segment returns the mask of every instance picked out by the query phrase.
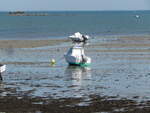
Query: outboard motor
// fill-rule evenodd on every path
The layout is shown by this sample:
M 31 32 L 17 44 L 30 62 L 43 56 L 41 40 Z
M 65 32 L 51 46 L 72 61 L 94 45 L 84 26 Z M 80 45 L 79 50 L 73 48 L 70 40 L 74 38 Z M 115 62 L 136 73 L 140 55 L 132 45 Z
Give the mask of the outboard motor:
M 69 39 L 70 37 L 74 44 L 75 43 L 82 42 L 86 42 L 89 38 L 89 36 L 87 35 L 82 35 L 81 33 L 77 32 L 73 35 L 69 36 Z

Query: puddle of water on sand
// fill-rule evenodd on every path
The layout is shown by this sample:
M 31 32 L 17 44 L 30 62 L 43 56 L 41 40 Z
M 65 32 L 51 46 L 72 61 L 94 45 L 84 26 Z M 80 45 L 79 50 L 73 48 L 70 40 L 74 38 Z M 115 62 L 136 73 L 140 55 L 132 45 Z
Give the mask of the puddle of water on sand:
M 90 104 L 91 98 L 88 96 L 93 94 L 97 95 L 110 97 L 113 96 L 117 98 L 115 99 L 122 98 L 126 98 L 138 101 L 150 100 L 149 92 L 150 93 L 149 87 L 150 85 L 150 62 L 148 58 L 150 58 L 149 52 L 115 52 L 95 52 L 97 51 L 88 52 L 87 48 L 87 53 L 92 59 L 92 65 L 89 67 L 69 67 L 63 58 L 64 51 L 42 51 L 41 48 L 34 51 L 31 49 L 21 50 L 23 49 L 10 49 L 12 50 L 4 49 L 0 49 L 0 54 L 2 57 L 1 62 L 7 63 L 7 72 L 3 73 L 4 81 L 1 83 L 0 88 L 1 96 L 14 95 L 34 97 L 51 98 L 59 99 L 60 98 L 83 98 L 83 100 L 78 104 L 82 106 Z M 56 66 L 51 67 L 49 63 L 50 58 L 55 58 L 57 62 Z M 113 40 L 118 43 L 122 43 L 122 39 L 118 40 Z M 114 47 L 108 48 L 109 49 L 118 50 Z M 112 42 L 108 38 L 105 42 Z M 103 49 L 98 47 L 96 49 L 98 50 Z M 130 47 L 133 49 L 138 49 L 135 47 Z M 146 47 L 141 47 L 141 49 L 146 49 Z M 90 47 L 89 46 L 89 50 L 94 48 Z M 122 49 L 129 49 L 127 48 L 119 48 Z M 100 42 L 104 40 L 100 40 L 99 44 Z M 46 49 L 49 50 L 49 48 Z

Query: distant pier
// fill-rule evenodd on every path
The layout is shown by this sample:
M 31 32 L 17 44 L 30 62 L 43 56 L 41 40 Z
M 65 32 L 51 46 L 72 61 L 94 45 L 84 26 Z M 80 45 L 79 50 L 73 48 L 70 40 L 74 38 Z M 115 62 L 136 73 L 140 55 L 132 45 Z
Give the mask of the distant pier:
M 11 16 L 49 16 L 49 14 L 47 13 L 28 13 L 21 11 L 17 11 L 15 12 L 9 12 L 8 14 Z

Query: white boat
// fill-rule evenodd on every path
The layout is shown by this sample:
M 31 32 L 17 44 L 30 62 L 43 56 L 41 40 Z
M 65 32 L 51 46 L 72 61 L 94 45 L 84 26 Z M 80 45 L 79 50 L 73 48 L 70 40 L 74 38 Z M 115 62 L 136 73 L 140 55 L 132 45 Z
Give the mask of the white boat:
M 74 47 L 71 47 L 65 55 L 65 58 L 69 65 L 85 66 L 87 66 L 91 64 L 91 58 L 86 56 L 84 52 L 84 48 L 83 44 L 79 43 L 79 41 L 82 42 L 82 41 L 85 42 L 83 38 L 83 41 L 80 36 L 84 36 L 83 35 L 79 35 L 75 37 L 75 34 L 73 40 L 72 37 L 74 36 L 70 37 L 72 39 L 73 43 L 76 43 L 72 46 Z
M 0 64 L 0 73 L 4 72 L 6 69 L 6 65 L 4 65 Z
M 139 15 L 135 15 L 136 18 L 140 18 L 140 16 Z
M 6 65 L 4 65 L 0 64 L 0 80 L 3 80 L 1 73 L 5 71 L 6 69 Z

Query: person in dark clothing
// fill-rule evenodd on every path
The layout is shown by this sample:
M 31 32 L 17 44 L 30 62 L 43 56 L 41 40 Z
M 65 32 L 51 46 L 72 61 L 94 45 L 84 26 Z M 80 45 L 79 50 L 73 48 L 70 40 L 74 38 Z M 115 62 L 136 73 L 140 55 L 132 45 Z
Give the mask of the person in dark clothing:
M 1 82 L 3 79 L 0 71 L 0 78 Z
M 86 42 L 87 41 L 87 37 L 84 35 L 82 35 L 83 40 L 84 38 L 83 42 Z

